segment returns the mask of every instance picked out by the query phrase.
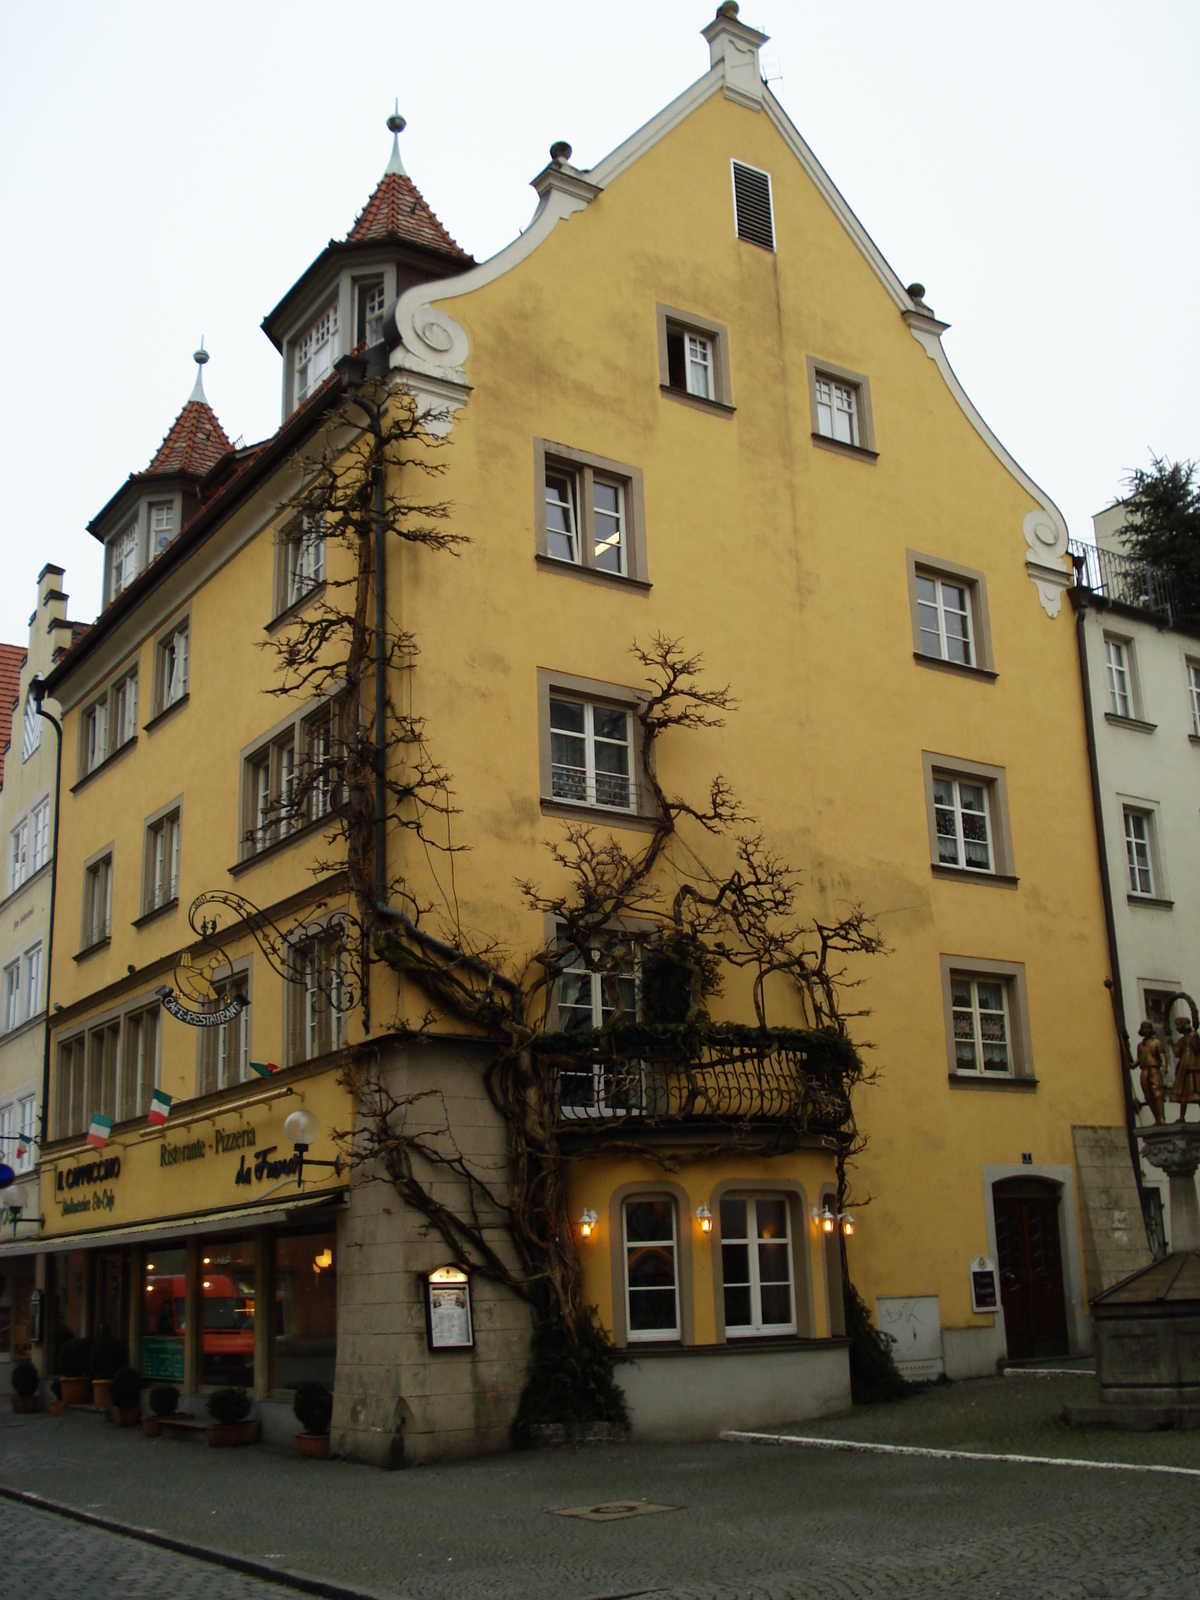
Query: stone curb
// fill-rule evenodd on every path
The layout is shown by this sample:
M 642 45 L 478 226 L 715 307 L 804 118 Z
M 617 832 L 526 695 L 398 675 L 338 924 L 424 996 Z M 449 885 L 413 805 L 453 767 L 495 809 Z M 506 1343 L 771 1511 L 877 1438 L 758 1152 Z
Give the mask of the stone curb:
M 1139 1473 L 1178 1475 L 1200 1479 L 1200 1468 L 1158 1464 L 1097 1461 L 1080 1458 L 1062 1458 L 1021 1454 L 905 1446 L 817 1437 L 732 1430 L 725 1430 L 719 1436 L 723 1442 L 769 1444 L 806 1448 L 947 1460 L 966 1460 L 980 1462 L 1074 1468 L 1101 1471 L 1125 1471 Z
M 332 1600 L 397 1600 L 397 1595 L 355 1587 L 218 1550 L 154 1530 L 97 1515 L 32 1493 L 0 1485 L 0 1496 L 33 1509 L 54 1514 L 199 1560 L 253 1576 L 280 1586 Z

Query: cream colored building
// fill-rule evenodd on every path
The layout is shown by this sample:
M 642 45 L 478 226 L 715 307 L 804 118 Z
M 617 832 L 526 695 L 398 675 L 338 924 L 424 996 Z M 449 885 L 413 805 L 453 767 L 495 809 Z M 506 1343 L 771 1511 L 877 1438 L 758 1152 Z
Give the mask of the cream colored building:
M 29 682 L 34 675 L 45 676 L 79 630 L 66 619 L 67 596 L 62 590 L 63 568 L 47 564 L 39 575 L 36 607 L 30 619 L 29 641 L 13 706 L 0 795 L 0 839 L 4 847 L 2 899 L 0 903 L 0 1159 L 17 1174 L 10 1193 L 24 1196 L 21 1208 L 5 1206 L 0 1216 L 0 1365 L 30 1353 L 29 1311 L 36 1264 L 24 1243 L 37 1235 L 40 1210 L 37 1167 L 46 1037 L 48 942 L 51 898 L 57 743 L 53 728 L 34 712 L 28 696 Z

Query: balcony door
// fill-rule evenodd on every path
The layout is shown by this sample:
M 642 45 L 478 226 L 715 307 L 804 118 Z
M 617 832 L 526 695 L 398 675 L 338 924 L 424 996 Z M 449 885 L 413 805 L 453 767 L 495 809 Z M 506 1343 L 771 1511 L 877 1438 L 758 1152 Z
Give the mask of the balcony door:
M 1030 1360 L 1069 1354 L 1059 1222 L 1060 1187 L 1046 1179 L 1008 1179 L 994 1184 L 993 1199 L 1000 1284 L 1009 1360 Z

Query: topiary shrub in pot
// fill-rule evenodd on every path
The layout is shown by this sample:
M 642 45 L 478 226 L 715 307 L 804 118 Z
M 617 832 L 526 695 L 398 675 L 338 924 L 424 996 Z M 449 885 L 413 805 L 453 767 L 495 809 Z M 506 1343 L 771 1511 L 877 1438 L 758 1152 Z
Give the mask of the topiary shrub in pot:
M 106 1337 L 97 1339 L 92 1346 L 91 1373 L 93 1380 L 93 1400 L 96 1405 L 107 1410 L 112 1404 L 110 1388 L 111 1379 L 118 1370 L 129 1365 L 128 1348 L 121 1340 Z
M 319 1459 L 327 1459 L 329 1450 L 329 1430 L 332 1416 L 333 1396 L 325 1386 L 314 1380 L 299 1385 L 294 1395 L 293 1410 L 304 1431 L 295 1436 L 298 1449 L 302 1456 Z
M 240 1387 L 226 1387 L 214 1391 L 208 1398 L 208 1410 L 215 1423 L 207 1429 L 208 1442 L 215 1447 L 255 1443 L 259 1438 L 260 1422 L 249 1419 L 251 1399 L 246 1390 Z
M 136 1425 L 140 1418 L 140 1404 L 141 1376 L 136 1370 L 126 1365 L 116 1370 L 110 1382 L 110 1420 L 119 1427 L 130 1427 Z
M 176 1386 L 168 1383 L 160 1383 L 151 1387 L 148 1398 L 152 1414 L 142 1418 L 142 1426 L 145 1436 L 150 1438 L 159 1437 L 161 1418 L 171 1418 L 176 1413 L 180 1392 Z
M 40 1409 L 40 1375 L 31 1361 L 23 1360 L 13 1366 L 10 1377 L 13 1408 L 15 1412 L 28 1413 L 35 1412 Z
M 92 1358 L 92 1341 L 87 1338 L 66 1340 L 59 1349 L 58 1362 L 63 1404 L 87 1404 L 92 1398 L 91 1362 Z

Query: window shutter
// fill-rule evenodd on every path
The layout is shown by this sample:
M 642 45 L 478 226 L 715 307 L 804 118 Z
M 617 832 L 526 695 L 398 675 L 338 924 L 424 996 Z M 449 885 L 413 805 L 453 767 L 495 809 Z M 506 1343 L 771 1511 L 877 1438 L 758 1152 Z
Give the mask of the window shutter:
M 754 243 L 772 252 L 775 248 L 771 201 L 770 175 L 734 161 L 733 171 L 737 235 L 739 239 Z

